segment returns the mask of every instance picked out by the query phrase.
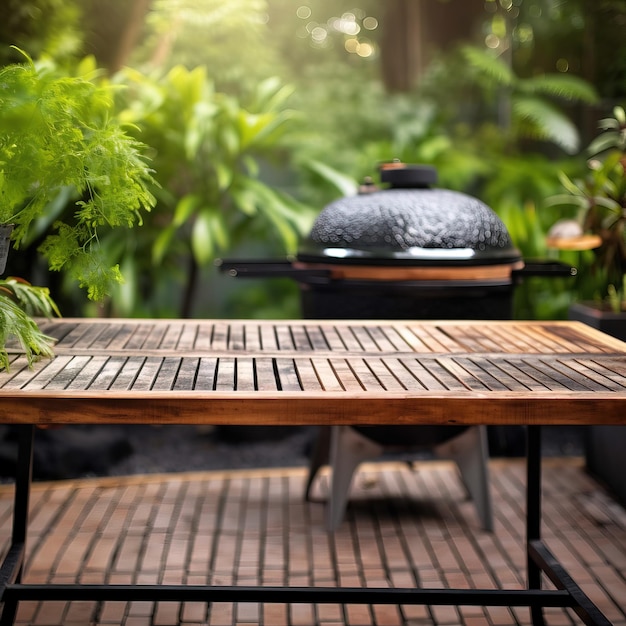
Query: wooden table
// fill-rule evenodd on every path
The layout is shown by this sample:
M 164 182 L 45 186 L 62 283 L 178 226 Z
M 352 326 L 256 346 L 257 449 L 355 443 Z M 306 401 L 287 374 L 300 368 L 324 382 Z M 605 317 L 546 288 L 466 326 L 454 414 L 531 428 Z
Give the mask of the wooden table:
M 541 425 L 626 424 L 626 345 L 577 322 L 359 321 L 204 321 L 70 319 L 42 323 L 42 330 L 57 339 L 54 359 L 39 362 L 31 371 L 17 354 L 8 373 L 0 373 L 0 423 L 19 425 L 20 433 L 12 545 L 0 570 L 0 599 L 5 603 L 0 624 L 12 624 L 19 600 L 122 600 L 270 602 L 529 606 L 536 625 L 543 622 L 542 606 L 572 607 L 587 625 L 609 623 L 556 560 L 541 540 Z M 54 585 L 27 584 L 21 581 L 26 537 L 34 427 L 55 424 L 123 424 L 310 425 L 367 424 L 475 424 L 528 426 L 527 544 L 528 589 L 510 590 L 329 588 L 192 586 Z M 540 588 L 544 573 L 555 583 L 556 591 Z

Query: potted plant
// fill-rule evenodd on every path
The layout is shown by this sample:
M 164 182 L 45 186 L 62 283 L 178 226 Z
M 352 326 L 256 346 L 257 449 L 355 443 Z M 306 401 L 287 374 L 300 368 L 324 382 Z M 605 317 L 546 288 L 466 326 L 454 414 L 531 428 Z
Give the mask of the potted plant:
M 588 149 L 587 172 L 582 178 L 572 179 L 562 173 L 560 177 L 566 193 L 550 198 L 550 204 L 572 208 L 576 213 L 574 217 L 558 221 L 548 233 L 548 247 L 564 250 L 592 250 L 593 258 L 590 268 L 599 289 L 595 301 L 574 303 L 571 307 L 569 315 L 626 341 L 626 300 L 625 296 L 626 256 L 626 177 L 624 173 L 626 165 L 626 113 L 622 107 L 615 107 L 612 117 L 600 120 L 600 128 L 604 130 L 593 140 Z
M 130 137 L 112 113 L 111 86 L 99 85 L 85 77 L 63 75 L 52 64 L 36 63 L 24 53 L 24 64 L 11 64 L 0 69 L 0 226 L 8 226 L 12 248 L 19 248 L 34 229 L 43 230 L 42 225 L 51 227 L 39 249 L 47 261 L 50 271 L 66 270 L 94 300 L 103 298 L 113 284 L 122 280 L 119 268 L 107 264 L 98 244 L 103 229 L 131 227 L 141 221 L 141 211 L 150 209 L 155 202 L 148 186 L 153 182 L 151 171 L 142 155 L 143 145 Z M 55 313 L 56 309 L 48 293 L 11 278 L 0 283 L 0 369 L 8 367 L 7 342 L 16 339 L 30 359 L 37 354 L 49 354 L 49 344 L 29 316 Z M 67 198 L 73 205 L 73 211 L 63 213 Z M 8 248 L 7 234 L 0 247 Z
M 576 219 L 557 223 L 552 230 L 549 245 L 560 249 L 593 250 L 592 269 L 600 279 L 601 295 L 596 301 L 575 303 L 570 306 L 569 318 L 586 323 L 622 340 L 626 339 L 626 113 L 622 107 L 615 107 L 612 117 L 600 121 L 602 131 L 589 147 L 590 158 L 587 162 L 587 174 L 583 179 L 573 180 L 563 175 L 562 181 L 567 193 L 551 200 L 555 203 L 576 207 L 578 213 Z M 588 469 L 607 484 L 626 506 L 626 484 L 623 479 L 626 474 L 626 429 L 622 426 L 592 426 L 588 428 L 586 459 Z

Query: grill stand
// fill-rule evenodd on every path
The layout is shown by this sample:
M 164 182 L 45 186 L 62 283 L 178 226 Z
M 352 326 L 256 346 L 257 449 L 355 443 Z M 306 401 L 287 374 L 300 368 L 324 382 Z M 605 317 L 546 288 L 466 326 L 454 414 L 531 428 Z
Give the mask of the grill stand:
M 529 606 L 534 626 L 544 626 L 543 607 L 572 608 L 587 626 L 611 626 L 607 619 L 565 571 L 541 540 L 541 426 L 528 427 L 527 465 L 527 589 L 518 590 L 349 588 L 238 586 L 31 584 L 21 582 L 28 522 L 28 508 L 32 471 L 34 426 L 20 426 L 18 461 L 15 488 L 15 503 L 11 546 L 0 570 L 0 599 L 3 603 L 0 626 L 9 626 L 14 623 L 18 602 L 27 600 L 134 601 L 269 602 L 291 603 L 388 604 L 490 606 Z M 542 572 L 556 585 L 557 590 L 541 590 Z

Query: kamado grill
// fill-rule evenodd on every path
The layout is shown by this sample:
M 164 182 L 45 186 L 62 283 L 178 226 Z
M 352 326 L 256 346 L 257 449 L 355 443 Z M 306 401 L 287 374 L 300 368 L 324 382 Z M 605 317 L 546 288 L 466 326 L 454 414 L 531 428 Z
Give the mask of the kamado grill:
M 436 170 L 427 166 L 394 163 L 381 166 L 381 182 L 389 187 L 381 189 L 371 184 L 364 185 L 358 195 L 337 200 L 322 210 L 294 260 L 275 261 L 222 260 L 220 270 L 236 277 L 287 277 L 299 282 L 303 317 L 311 319 L 507 319 L 511 317 L 514 286 L 525 276 L 568 276 L 576 273 L 572 267 L 556 262 L 525 262 L 512 243 L 506 227 L 493 210 L 476 198 L 462 193 L 433 187 L 437 180 Z

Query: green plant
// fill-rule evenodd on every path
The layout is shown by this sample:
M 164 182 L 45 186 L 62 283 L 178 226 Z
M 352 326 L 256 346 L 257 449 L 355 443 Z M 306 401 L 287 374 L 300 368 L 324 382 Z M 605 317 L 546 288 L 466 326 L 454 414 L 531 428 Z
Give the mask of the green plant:
M 10 362 L 7 346 L 12 339 L 16 339 L 21 352 L 25 353 L 30 366 L 36 356 L 52 356 L 52 339 L 42 333 L 32 317 L 36 315 L 50 317 L 60 314 L 47 288 L 33 286 L 19 278 L 12 278 L 0 279 L 0 369 L 9 370 Z
M 17 249 L 49 226 L 53 229 L 44 238 L 39 248 L 51 271 L 63 271 L 84 288 L 91 299 L 101 300 L 122 277 L 118 265 L 109 265 L 100 244 L 101 233 L 104 229 L 132 227 L 142 221 L 142 211 L 148 211 L 155 202 L 149 188 L 154 179 L 142 153 L 144 146 L 128 134 L 113 113 L 112 88 L 105 85 L 97 85 L 85 76 L 65 76 L 53 63 L 35 62 L 23 52 L 26 61 L 22 64 L 11 64 L 0 69 L 0 224 L 11 224 L 13 247 Z M 18 281 L 5 282 L 2 304 L 3 326 L 0 336 L 0 355 L 11 336 L 16 336 L 30 358 L 33 353 L 48 354 L 45 337 L 36 335 L 36 325 L 30 318 L 31 314 L 57 310 L 47 292 L 33 287 L 23 288 Z M 63 212 L 68 199 L 72 209 Z M 95 68 L 88 61 L 83 70 Z M 0 359 L 0 365 L 7 365 L 6 359 Z
M 559 221 L 551 232 L 551 242 L 554 247 L 567 249 L 576 246 L 578 250 L 592 249 L 594 254 L 592 268 L 604 283 L 602 287 L 603 295 L 611 294 L 609 299 L 614 310 L 623 310 L 624 293 L 623 288 L 626 270 L 626 114 L 622 107 L 614 107 L 613 116 L 600 121 L 599 126 L 603 131 L 589 145 L 586 172 L 581 177 L 571 178 L 561 172 L 560 179 L 566 193 L 551 197 L 549 204 L 571 208 L 576 212 L 572 219 Z M 564 228 L 572 229 L 565 233 Z
M 108 237 L 104 243 L 112 258 L 119 261 L 128 281 L 117 289 L 111 305 L 116 314 L 171 314 L 187 317 L 192 314 L 200 281 L 206 285 L 203 270 L 212 268 L 215 258 L 244 245 L 250 250 L 266 249 L 274 253 L 295 252 L 300 235 L 308 229 L 314 214 L 311 208 L 298 200 L 293 192 L 293 171 L 289 168 L 290 134 L 297 125 L 297 114 L 286 104 L 292 90 L 273 78 L 259 83 L 251 94 L 242 99 L 216 91 L 205 67 L 199 66 L 191 70 L 178 65 L 163 76 L 154 77 L 129 69 L 116 76 L 113 81 L 126 86 L 119 94 L 119 114 L 134 125 L 138 133 L 153 149 L 153 160 L 160 188 L 155 190 L 157 203 L 141 231 L 128 238 Z
M 498 109 L 499 121 L 502 128 L 520 138 L 547 140 L 557 145 L 571 155 L 579 150 L 579 134 L 576 127 L 556 104 L 553 100 L 576 102 L 593 103 L 597 101 L 597 94 L 590 84 L 577 76 L 566 74 L 544 74 L 528 77 L 519 76 L 502 57 L 493 55 L 487 50 L 473 46 L 464 46 L 461 53 L 468 64 L 468 74 L 483 87 L 484 92 Z
M 0 223 L 15 224 L 12 237 L 16 248 L 25 240 L 32 224 L 43 216 L 60 193 L 69 187 L 75 197 L 75 209 L 68 217 L 57 219 L 53 225 L 54 233 L 46 238 L 40 249 L 52 270 L 66 270 L 87 290 L 90 298 L 101 299 L 109 290 L 112 283 L 122 281 L 118 267 L 107 267 L 98 247 L 99 229 L 103 227 L 130 227 L 141 221 L 141 210 L 149 210 L 155 201 L 147 186 L 152 180 L 151 171 L 140 153 L 144 146 L 128 135 L 111 113 L 112 105 L 111 90 L 81 77 L 59 76 L 52 65 L 36 65 L 28 56 L 26 64 L 12 64 L 0 69 Z

